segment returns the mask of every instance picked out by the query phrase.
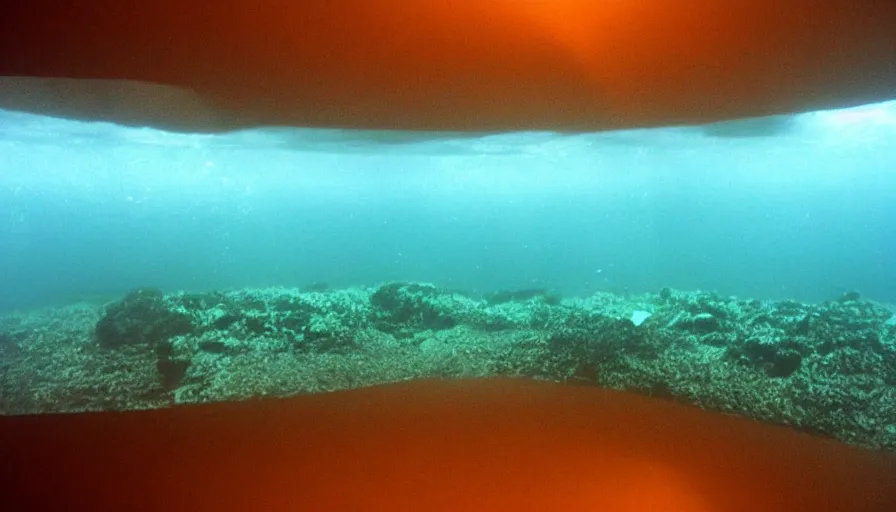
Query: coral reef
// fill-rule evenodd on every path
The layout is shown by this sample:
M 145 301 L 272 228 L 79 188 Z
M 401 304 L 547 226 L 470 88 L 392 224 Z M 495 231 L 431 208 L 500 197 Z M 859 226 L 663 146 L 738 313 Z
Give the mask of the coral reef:
M 86 304 L 0 316 L 0 412 L 10 414 L 164 407 L 173 403 L 192 403 L 319 392 L 425 377 L 519 376 L 624 389 L 828 435 L 861 446 L 896 450 L 896 323 L 892 309 L 852 293 L 820 305 L 792 301 L 762 301 L 667 289 L 634 298 L 602 293 L 584 298 L 563 298 L 544 290 L 502 291 L 478 297 L 424 283 L 389 283 L 373 288 L 332 289 L 322 284 L 299 289 L 251 289 L 204 293 L 166 293 L 150 288 L 139 289 L 101 308 Z

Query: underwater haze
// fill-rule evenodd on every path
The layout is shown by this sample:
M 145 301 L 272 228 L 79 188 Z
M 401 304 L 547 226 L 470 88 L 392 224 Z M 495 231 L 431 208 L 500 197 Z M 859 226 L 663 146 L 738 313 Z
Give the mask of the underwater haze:
M 151 286 L 167 291 L 199 291 L 272 286 L 292 287 L 374 285 L 390 281 L 425 282 L 474 294 L 502 290 L 543 288 L 568 296 L 585 296 L 601 291 L 623 294 L 654 292 L 665 287 L 763 299 L 829 300 L 851 291 L 881 302 L 896 302 L 896 102 L 849 109 L 686 127 L 586 134 L 519 133 L 497 134 L 423 134 L 272 128 L 222 134 L 185 134 L 0 111 L 0 310 L 31 308 L 83 300 L 109 301 L 136 287 Z

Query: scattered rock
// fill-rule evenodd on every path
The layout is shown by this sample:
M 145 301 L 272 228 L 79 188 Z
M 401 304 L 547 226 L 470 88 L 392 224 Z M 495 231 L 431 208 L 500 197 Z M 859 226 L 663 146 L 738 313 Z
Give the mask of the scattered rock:
M 172 344 L 167 340 L 156 345 L 155 350 L 157 358 L 156 367 L 160 375 L 162 387 L 169 392 L 179 388 L 191 364 L 191 360 L 187 358 L 177 358 Z
M 115 348 L 127 345 L 154 345 L 174 336 L 190 334 L 194 329 L 190 317 L 184 314 L 171 311 L 164 301 L 164 295 L 159 289 L 143 288 L 132 291 L 121 301 L 107 306 L 105 314 L 95 326 L 95 336 L 100 346 L 106 348 Z
M 302 287 L 302 292 L 315 292 L 320 293 L 328 291 L 330 288 L 329 284 L 325 282 L 312 282 Z
M 531 289 L 509 290 L 498 291 L 485 294 L 484 298 L 489 305 L 494 305 L 512 302 L 524 302 L 539 298 L 549 305 L 559 305 L 562 299 L 560 295 L 543 288 L 533 288 Z
M 441 290 L 432 285 L 411 283 L 390 283 L 380 287 L 370 297 L 370 303 L 374 309 L 374 324 L 378 330 L 402 337 L 410 336 L 409 331 L 420 330 L 437 330 L 450 329 L 458 324 L 458 298 L 453 294 Z
M 847 291 L 842 294 L 838 300 L 841 302 L 852 302 L 861 300 L 861 294 L 856 291 Z

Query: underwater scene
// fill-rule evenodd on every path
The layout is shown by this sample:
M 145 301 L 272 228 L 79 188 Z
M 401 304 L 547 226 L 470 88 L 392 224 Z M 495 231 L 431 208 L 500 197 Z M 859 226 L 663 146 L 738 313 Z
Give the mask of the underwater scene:
M 690 126 L 597 133 L 418 133 L 269 128 L 200 135 L 0 110 L 0 414 L 9 415 L 148 409 L 333 391 L 430 378 L 524 377 L 622 390 L 789 427 L 876 451 L 896 448 L 896 102 L 854 108 Z

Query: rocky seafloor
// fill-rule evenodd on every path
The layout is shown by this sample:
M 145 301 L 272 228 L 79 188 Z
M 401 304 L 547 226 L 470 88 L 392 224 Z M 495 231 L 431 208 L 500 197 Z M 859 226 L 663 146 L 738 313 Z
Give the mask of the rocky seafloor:
M 477 297 L 423 283 L 390 283 L 378 287 L 339 289 L 252 289 L 205 293 L 167 293 L 149 288 L 134 290 L 119 300 L 105 304 L 84 304 L 0 315 L 0 414 L 18 414 L 157 408 L 181 404 L 321 392 L 419 378 L 444 377 L 519 376 L 623 389 L 825 435 L 859 446 L 896 451 L 896 316 L 891 308 L 851 293 L 823 304 L 751 300 L 667 289 L 633 298 L 601 293 L 585 298 L 562 298 L 540 289 L 502 292 Z

